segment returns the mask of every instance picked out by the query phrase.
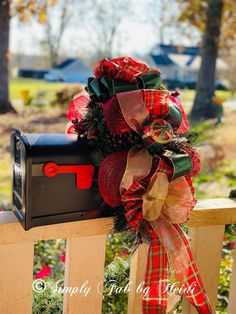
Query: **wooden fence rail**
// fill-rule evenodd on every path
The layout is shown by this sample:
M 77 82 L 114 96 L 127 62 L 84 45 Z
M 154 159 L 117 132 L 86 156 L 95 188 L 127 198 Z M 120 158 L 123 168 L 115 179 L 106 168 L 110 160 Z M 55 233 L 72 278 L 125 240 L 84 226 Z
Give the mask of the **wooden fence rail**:
M 87 281 L 90 290 L 86 297 L 83 293 L 76 293 L 71 296 L 67 293 L 64 294 L 63 313 L 74 314 L 85 314 L 89 313 L 102 314 L 102 285 L 104 274 L 105 252 L 106 236 L 112 228 L 112 218 L 104 218 L 37 227 L 25 232 L 12 212 L 2 212 L 0 218 L 0 313 L 9 314 L 32 314 L 32 296 L 34 245 L 34 241 L 66 238 L 66 258 L 64 287 L 80 287 L 82 283 Z M 228 199 L 209 199 L 199 201 L 192 214 L 191 219 L 188 223 L 191 239 L 191 247 L 207 290 L 214 312 L 217 300 L 217 291 L 224 230 L 226 224 L 236 224 L 236 201 Z M 145 243 L 139 247 L 132 259 L 131 266 L 130 279 L 134 288 L 143 281 L 148 247 Z M 234 261 L 229 299 L 228 314 L 236 314 L 236 253 L 234 252 Z M 128 314 L 141 314 L 141 295 L 133 289 L 129 292 L 128 303 Z M 193 308 L 184 300 L 183 305 L 183 314 L 190 314 L 195 313 Z

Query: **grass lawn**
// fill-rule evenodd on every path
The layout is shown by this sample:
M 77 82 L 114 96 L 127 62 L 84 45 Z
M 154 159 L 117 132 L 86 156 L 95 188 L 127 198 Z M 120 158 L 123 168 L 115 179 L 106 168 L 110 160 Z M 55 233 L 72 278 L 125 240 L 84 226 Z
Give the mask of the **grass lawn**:
M 31 98 L 32 97 L 36 96 L 39 92 L 46 92 L 53 93 L 63 88 L 67 84 L 63 83 L 52 83 L 41 80 L 22 78 L 18 78 L 10 80 L 10 98 L 13 100 L 20 99 L 22 98 L 21 93 L 21 91 L 28 90 L 30 94 Z
M 30 96 L 33 97 L 37 95 L 38 93 L 43 92 L 54 93 L 59 90 L 66 86 L 70 85 L 71 84 L 62 83 L 58 82 L 54 83 L 47 82 L 43 80 L 30 79 L 26 78 L 18 78 L 14 79 L 10 79 L 10 98 L 13 100 L 20 99 L 22 98 L 21 93 L 22 91 L 27 90 L 30 92 Z M 181 90 L 180 95 L 182 101 L 185 102 L 192 102 L 194 98 L 195 94 L 195 90 L 189 90 L 185 89 L 187 90 Z M 232 94 L 228 91 L 216 91 L 217 95 L 222 97 L 226 99 L 229 99 L 236 98 L 235 94 L 232 98 Z
M 196 91 L 194 90 L 189 90 L 185 89 L 187 90 L 181 90 L 180 93 L 180 97 L 183 103 L 186 102 L 192 102 L 194 99 Z M 216 93 L 216 95 L 225 99 L 226 101 L 232 99 L 236 99 L 236 95 L 231 95 L 233 94 L 229 91 L 217 90 Z

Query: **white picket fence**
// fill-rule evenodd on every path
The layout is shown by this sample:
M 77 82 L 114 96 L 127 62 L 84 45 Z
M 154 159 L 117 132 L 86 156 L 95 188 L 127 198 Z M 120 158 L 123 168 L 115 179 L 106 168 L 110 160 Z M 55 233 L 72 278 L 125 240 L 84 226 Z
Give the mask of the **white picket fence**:
M 67 293 L 64 294 L 63 307 L 63 313 L 74 314 L 102 314 L 102 294 L 97 292 L 98 283 L 103 282 L 105 257 L 106 236 L 112 228 L 112 218 L 104 218 L 37 227 L 25 232 L 12 212 L 2 212 L 0 216 L 0 313 L 9 314 L 32 314 L 32 289 L 33 275 L 34 241 L 66 238 L 65 287 L 79 287 L 83 282 L 88 281 L 91 288 L 86 297 L 81 293 L 77 293 L 71 296 Z M 236 201 L 228 199 L 209 199 L 200 201 L 192 213 L 192 217 L 188 224 L 190 229 L 191 243 L 192 250 L 207 290 L 214 312 L 216 307 L 218 283 L 224 230 L 226 224 L 236 223 Z M 138 249 L 132 259 L 131 265 L 130 278 L 134 287 L 143 281 L 146 263 L 148 245 L 143 244 Z M 236 314 L 236 249 L 235 251 L 229 299 L 228 314 Z M 128 314 L 141 314 L 141 295 L 133 289 L 129 292 L 128 301 Z M 183 314 L 191 314 L 196 313 L 186 300 L 183 300 Z

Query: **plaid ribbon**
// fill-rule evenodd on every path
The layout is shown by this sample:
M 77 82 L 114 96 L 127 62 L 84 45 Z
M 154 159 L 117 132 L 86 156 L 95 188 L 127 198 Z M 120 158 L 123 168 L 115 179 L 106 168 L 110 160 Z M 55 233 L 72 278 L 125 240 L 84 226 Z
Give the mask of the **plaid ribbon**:
M 123 57 L 110 60 L 106 59 L 101 60 L 98 65 L 94 70 L 95 78 L 89 78 L 88 83 L 86 89 L 88 91 L 90 98 L 94 101 L 103 102 L 103 103 L 118 93 L 130 91 L 140 89 L 160 89 L 161 83 L 160 73 L 159 70 L 150 67 L 145 63 L 130 57 Z
M 168 260 L 166 250 L 162 242 L 161 236 L 152 227 L 150 223 L 143 218 L 142 209 L 142 196 L 146 191 L 154 171 L 159 171 L 167 173 L 169 176 L 171 173 L 171 168 L 167 166 L 164 161 L 154 158 L 153 163 L 152 170 L 146 178 L 134 182 L 131 187 L 122 193 L 121 199 L 124 205 L 126 212 L 125 216 L 129 224 L 138 232 L 142 229 L 152 238 L 149 248 L 145 280 L 145 287 L 150 289 L 149 294 L 142 301 L 142 306 L 143 314 L 165 314 L 167 309 L 167 295 L 166 288 L 168 272 Z M 187 270 L 183 277 L 177 260 L 170 261 L 175 272 L 177 278 L 184 287 L 190 287 L 194 285 L 194 293 L 184 293 L 189 301 L 196 309 L 199 314 L 211 314 L 212 312 L 206 292 L 197 267 L 192 254 L 187 238 L 179 225 L 174 224 L 170 226 L 174 227 L 166 236 L 177 244 L 183 242 L 186 249 L 188 258 L 187 263 Z M 192 182 L 188 179 L 189 185 Z
M 132 82 L 136 83 L 139 76 L 142 75 L 146 74 L 151 71 L 157 73 L 159 77 L 160 75 L 160 71 L 156 69 L 152 68 L 151 68 L 145 63 L 138 60 L 134 58 L 128 57 L 122 57 L 118 58 L 115 58 L 111 60 L 106 59 L 102 59 L 94 70 L 94 74 L 96 78 L 100 78 L 104 76 L 107 76 L 113 79 L 117 79 L 125 81 Z
M 190 248 L 189 243 L 183 231 L 179 225 L 175 224 L 173 224 L 173 226 L 176 230 L 179 237 L 183 240 L 188 253 L 189 258 L 188 261 L 188 273 L 186 277 L 185 277 L 183 282 L 180 277 L 177 279 L 181 280 L 185 287 L 187 287 L 192 286 L 196 284 L 194 291 L 194 293 L 190 294 L 185 294 L 185 295 L 188 300 L 196 309 L 199 314 L 211 314 L 212 312 L 208 297 L 205 290 L 204 285 L 203 283 L 193 256 Z M 177 277 L 178 277 L 179 272 L 176 271 Z
M 175 131 L 180 127 L 182 120 L 182 116 L 184 116 L 176 102 L 174 97 L 170 95 L 170 93 L 166 90 L 142 90 L 144 102 L 147 107 L 151 117 L 152 114 L 155 118 L 156 117 L 164 119 L 169 122 Z
M 159 90 L 155 91 L 149 89 L 149 90 L 142 90 L 144 102 L 147 107 L 147 108 L 150 113 L 150 115 L 155 115 L 153 116 L 158 117 L 162 118 L 167 115 L 168 115 L 169 111 L 169 92 L 166 90 Z
M 168 268 L 168 262 L 167 255 L 163 246 L 159 238 L 153 235 L 153 240 L 149 247 L 145 278 L 145 287 L 150 289 L 148 294 L 142 300 L 142 310 L 143 314 L 166 314 L 168 296 L 166 286 L 167 286 Z

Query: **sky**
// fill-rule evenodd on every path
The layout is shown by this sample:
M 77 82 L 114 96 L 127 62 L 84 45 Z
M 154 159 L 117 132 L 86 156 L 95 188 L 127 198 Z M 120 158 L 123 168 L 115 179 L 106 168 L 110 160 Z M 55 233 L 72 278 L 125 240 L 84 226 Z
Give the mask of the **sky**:
M 40 48 L 40 43 L 44 38 L 44 31 L 43 26 L 38 25 L 33 22 L 27 25 L 23 25 L 14 18 L 11 22 L 10 45 L 10 51 L 13 53 L 25 54 L 29 55 L 34 54 L 42 54 L 43 52 Z M 146 53 L 152 46 L 156 44 L 158 40 L 152 29 L 151 25 L 135 25 L 135 28 L 131 28 L 128 33 L 128 35 L 126 31 L 124 41 L 127 37 L 129 38 L 128 45 L 124 44 L 124 51 L 131 52 L 137 52 Z M 89 40 L 87 34 L 83 30 L 79 31 L 76 27 L 70 26 L 66 31 L 63 37 L 62 42 L 62 50 L 68 53 L 76 54 L 80 48 L 79 44 L 76 43 L 83 41 L 85 46 L 89 45 Z M 128 29 L 130 26 L 130 22 L 123 22 L 121 27 Z
M 173 20 L 178 13 L 178 10 L 174 0 L 134 0 L 135 6 L 130 8 L 130 12 L 122 19 L 119 25 L 119 30 L 114 47 L 114 51 L 120 54 L 130 54 L 143 55 L 148 53 L 154 45 L 160 42 L 160 20 Z M 14 54 L 41 55 L 45 52 L 40 44 L 45 38 L 44 26 L 32 21 L 26 24 L 20 23 L 15 16 L 11 21 L 10 44 L 10 51 Z M 61 53 L 71 56 L 82 55 L 91 51 L 91 45 L 88 33 L 81 22 L 79 16 L 75 14 L 71 21 L 62 38 Z M 197 31 L 193 30 L 191 37 L 182 34 L 176 25 L 169 27 L 165 27 L 164 32 L 164 41 L 166 44 L 171 43 L 185 45 L 195 45 L 200 41 L 200 37 Z M 58 9 L 54 9 L 51 20 L 56 29 Z M 166 5 L 164 13 L 162 7 L 163 3 Z M 119 0 L 124 2 L 127 0 Z M 97 0 L 98 2 L 103 0 Z

